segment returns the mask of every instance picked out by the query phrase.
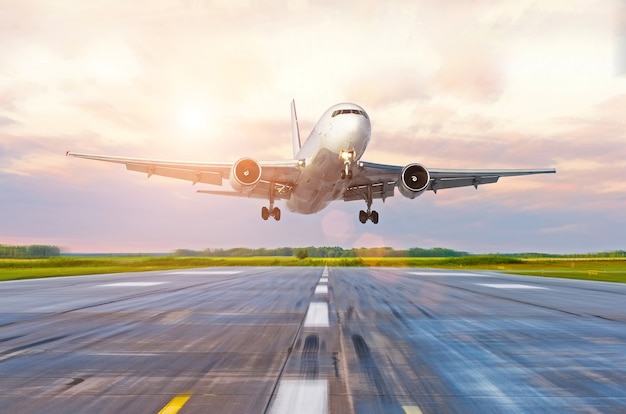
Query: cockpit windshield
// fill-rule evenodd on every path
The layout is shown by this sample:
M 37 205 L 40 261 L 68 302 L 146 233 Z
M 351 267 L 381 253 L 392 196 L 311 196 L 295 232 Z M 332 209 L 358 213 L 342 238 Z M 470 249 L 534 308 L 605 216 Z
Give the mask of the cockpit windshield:
M 332 117 L 343 114 L 354 114 L 361 115 L 368 119 L 369 119 L 367 114 L 363 110 L 351 109 L 339 109 L 341 110 L 336 110 L 332 113 Z

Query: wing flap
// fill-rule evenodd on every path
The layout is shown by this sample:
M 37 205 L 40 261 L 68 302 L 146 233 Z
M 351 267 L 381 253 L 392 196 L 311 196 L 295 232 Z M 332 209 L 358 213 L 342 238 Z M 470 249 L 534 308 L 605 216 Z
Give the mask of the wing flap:
M 145 173 L 150 177 L 152 175 L 156 175 L 179 179 L 190 181 L 194 184 L 199 183 L 203 183 L 221 186 L 223 177 L 220 173 L 214 172 L 209 172 L 191 169 L 183 169 L 167 167 L 157 165 L 141 164 L 136 164 L 128 163 L 126 166 L 127 170 Z
M 459 187 L 470 186 L 478 187 L 476 186 L 480 185 L 498 182 L 499 176 L 472 176 L 464 177 L 442 178 L 431 178 L 430 184 L 428 188 L 430 190 L 437 191 L 441 189 L 455 188 Z
M 381 182 L 371 183 L 371 190 L 369 190 L 370 185 L 356 185 L 348 187 L 343 196 L 343 201 L 367 200 L 368 191 L 371 191 L 371 195 L 372 199 L 385 199 L 394 195 L 395 182 L 391 181 L 385 181 Z

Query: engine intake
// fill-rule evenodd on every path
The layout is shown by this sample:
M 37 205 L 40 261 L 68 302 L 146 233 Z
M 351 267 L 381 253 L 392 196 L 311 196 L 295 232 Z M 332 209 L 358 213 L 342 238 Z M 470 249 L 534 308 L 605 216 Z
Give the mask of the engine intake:
M 249 158 L 242 158 L 233 165 L 230 177 L 230 185 L 237 191 L 242 192 L 251 191 L 261 178 L 261 166 L 256 160 Z
M 408 198 L 413 199 L 422 194 L 427 188 L 430 182 L 430 175 L 427 169 L 420 164 L 415 163 L 406 165 L 402 170 L 400 177 L 400 181 L 398 184 L 398 189 L 402 195 Z

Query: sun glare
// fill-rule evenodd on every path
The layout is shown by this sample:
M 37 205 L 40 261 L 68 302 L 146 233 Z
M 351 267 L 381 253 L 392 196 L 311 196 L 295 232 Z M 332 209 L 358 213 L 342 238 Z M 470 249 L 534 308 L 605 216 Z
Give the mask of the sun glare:
M 208 124 L 208 119 L 209 115 L 207 107 L 204 105 L 196 103 L 184 105 L 180 108 L 177 115 L 177 120 L 180 127 L 185 131 L 191 133 L 196 133 L 206 131 Z

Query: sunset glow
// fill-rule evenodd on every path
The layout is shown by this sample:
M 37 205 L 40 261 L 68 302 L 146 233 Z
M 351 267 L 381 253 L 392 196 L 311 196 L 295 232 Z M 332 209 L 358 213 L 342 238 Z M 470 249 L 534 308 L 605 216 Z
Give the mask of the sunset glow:
M 474 252 L 517 251 L 578 252 L 626 249 L 626 162 L 626 76 L 616 76 L 616 67 L 626 53 L 620 40 L 620 2 L 608 0 L 468 2 L 402 1 L 387 5 L 383 2 L 227 2 L 160 0 L 148 3 L 90 1 L 91 2 L 6 1 L 0 8 L 0 149 L 0 244 L 48 243 L 74 251 L 170 251 L 177 248 L 246 247 L 382 244 L 394 247 L 445 247 Z M 372 121 L 372 138 L 364 160 L 401 165 L 415 161 L 436 168 L 558 168 L 556 176 L 501 179 L 496 185 L 428 193 L 412 201 L 399 195 L 373 205 L 382 215 L 377 227 L 358 224 L 357 213 L 365 204 L 337 202 L 315 216 L 298 216 L 285 211 L 280 223 L 263 223 L 259 212 L 265 201 L 196 194 L 207 185 L 130 173 L 118 165 L 106 165 L 63 157 L 66 150 L 149 158 L 231 162 L 243 157 L 269 160 L 291 158 L 290 100 L 295 98 L 303 140 L 325 109 L 338 102 L 355 102 L 365 109 Z

